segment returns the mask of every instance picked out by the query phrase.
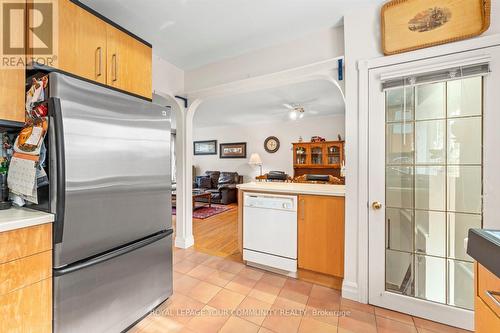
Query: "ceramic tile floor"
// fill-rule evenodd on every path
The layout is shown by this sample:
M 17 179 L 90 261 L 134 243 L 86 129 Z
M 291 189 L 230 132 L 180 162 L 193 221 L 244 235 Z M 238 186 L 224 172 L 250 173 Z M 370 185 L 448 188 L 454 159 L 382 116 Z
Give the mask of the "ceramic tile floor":
M 400 313 L 344 299 L 338 291 L 310 283 L 289 278 L 248 267 L 241 263 L 188 249 L 174 249 L 174 291 L 173 296 L 128 332 L 137 333 L 195 332 L 200 333 L 222 332 L 251 333 L 335 332 L 342 333 L 447 333 L 470 332 Z

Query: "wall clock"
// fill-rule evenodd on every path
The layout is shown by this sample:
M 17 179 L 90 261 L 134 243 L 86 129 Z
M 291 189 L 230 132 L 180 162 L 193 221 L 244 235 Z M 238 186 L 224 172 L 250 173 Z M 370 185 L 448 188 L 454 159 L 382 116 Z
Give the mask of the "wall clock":
M 278 151 L 280 146 L 280 142 L 278 138 L 273 136 L 269 136 L 271 137 L 266 138 L 264 143 L 264 147 L 267 152 L 270 153 L 274 153 Z

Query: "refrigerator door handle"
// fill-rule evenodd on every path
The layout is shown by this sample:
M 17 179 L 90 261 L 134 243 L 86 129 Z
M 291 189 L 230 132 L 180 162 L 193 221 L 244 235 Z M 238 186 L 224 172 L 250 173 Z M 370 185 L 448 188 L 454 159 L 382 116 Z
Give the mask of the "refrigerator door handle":
M 49 110 L 51 110 L 51 114 L 54 125 L 54 136 L 53 140 L 55 144 L 56 166 L 56 210 L 55 214 L 56 216 L 54 224 L 54 244 L 62 243 L 64 225 L 65 205 L 65 190 L 66 186 L 65 182 L 66 178 L 65 173 L 65 161 L 64 138 L 63 124 L 61 112 L 61 104 L 59 99 L 51 97 L 49 100 Z
M 104 262 L 131 252 L 146 246 L 166 237 L 173 233 L 173 229 L 168 229 L 153 235 L 142 240 L 123 247 L 119 248 L 115 250 L 93 258 L 74 263 L 60 269 L 54 269 L 53 276 L 55 277 L 60 276 L 74 272 Z

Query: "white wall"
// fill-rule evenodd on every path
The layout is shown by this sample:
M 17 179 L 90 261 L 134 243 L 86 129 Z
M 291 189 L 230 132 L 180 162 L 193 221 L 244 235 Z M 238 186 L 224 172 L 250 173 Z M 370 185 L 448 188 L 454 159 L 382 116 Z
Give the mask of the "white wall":
M 185 90 L 184 85 L 184 71 L 158 56 L 153 54 L 152 72 L 153 88 L 153 92 L 165 95 L 169 95 L 173 96 L 178 95 L 182 95 Z
M 486 35 L 491 35 L 500 33 L 500 0 L 491 0 L 491 19 L 490 28 L 483 34 Z
M 362 157 L 358 156 L 359 142 L 365 139 L 358 137 L 358 77 L 357 64 L 358 60 L 381 56 L 380 29 L 380 6 L 372 5 L 349 13 L 344 16 L 345 66 L 346 127 L 346 135 L 348 139 L 345 146 L 346 156 L 346 197 L 345 254 L 343 297 L 366 302 L 368 298 L 362 298 L 363 286 L 358 285 L 359 274 L 358 263 L 358 205 L 363 204 L 358 201 L 358 191 L 367 191 L 367 188 L 359 188 L 358 177 L 358 163 L 362 163 Z
M 339 133 L 344 139 L 345 118 L 342 114 L 333 116 L 306 118 L 301 120 L 275 123 L 256 123 L 230 127 L 212 127 L 194 128 L 193 140 L 211 140 L 216 139 L 218 143 L 247 142 L 247 159 L 220 159 L 218 155 L 193 156 L 193 163 L 196 167 L 197 175 L 202 175 L 206 170 L 235 171 L 244 176 L 244 181 L 250 181 L 259 174 L 260 170 L 258 166 L 251 166 L 247 163 L 251 153 L 258 152 L 263 161 L 263 173 L 273 170 L 286 171 L 289 175 L 293 175 L 292 142 L 298 142 L 299 135 L 303 137 L 304 141 L 309 141 L 311 136 L 318 135 L 332 141 L 336 140 Z M 271 154 L 266 152 L 264 148 L 264 140 L 269 136 L 276 136 L 280 141 L 280 149 L 275 153 Z
M 186 71 L 185 82 L 186 91 L 190 92 L 226 83 L 290 69 L 341 56 L 344 54 L 344 35 L 342 26 L 323 30 L 304 36 L 293 41 L 255 51 L 236 57 L 203 66 L 197 69 Z

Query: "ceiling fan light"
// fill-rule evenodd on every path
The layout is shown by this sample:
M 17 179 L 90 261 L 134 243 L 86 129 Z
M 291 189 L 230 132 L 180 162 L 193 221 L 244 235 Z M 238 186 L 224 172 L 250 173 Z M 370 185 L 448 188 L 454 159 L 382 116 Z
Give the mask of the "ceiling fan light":
M 289 116 L 291 120 L 296 120 L 298 116 L 298 115 L 296 110 L 292 110 L 291 112 L 290 110 Z
M 304 116 L 304 112 L 301 112 L 299 115 L 299 119 L 302 119 Z

